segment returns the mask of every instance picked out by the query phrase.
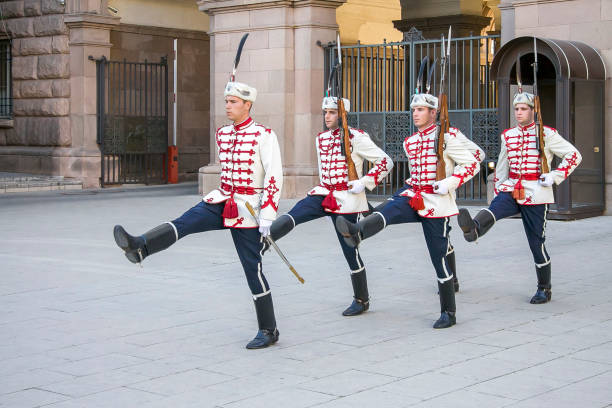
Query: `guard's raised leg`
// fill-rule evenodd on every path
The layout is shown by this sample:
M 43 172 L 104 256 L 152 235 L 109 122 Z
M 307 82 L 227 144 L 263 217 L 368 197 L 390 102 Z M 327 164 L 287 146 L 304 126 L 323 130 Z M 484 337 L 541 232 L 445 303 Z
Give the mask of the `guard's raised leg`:
M 385 228 L 385 219 L 381 213 L 376 212 L 362 219 L 356 223 L 352 223 L 342 217 L 338 217 L 336 220 L 336 227 L 339 232 L 344 238 L 347 244 L 352 247 L 357 247 L 361 241 L 372 236 L 381 231 Z
M 283 237 L 289 233 L 296 225 L 295 221 L 291 215 L 287 214 L 283 214 L 275 220 L 272 224 L 270 228 L 270 235 L 273 240 L 277 240 Z
M 254 299 L 254 301 L 259 329 L 257 335 L 246 346 L 247 349 L 258 349 L 267 347 L 277 342 L 279 338 L 279 331 L 277 330 L 271 293 Z
M 458 222 L 464 234 L 464 238 L 469 242 L 475 241 L 486 233 L 495 223 L 495 218 L 492 212 L 487 209 L 480 210 L 473 219 L 466 208 L 459 209 Z
M 170 223 L 164 223 L 145 233 L 139 236 L 133 236 L 127 233 L 121 225 L 116 225 L 113 232 L 115 241 L 119 247 L 125 251 L 125 256 L 133 263 L 140 263 L 148 256 L 152 254 L 166 249 L 177 241 L 177 235 L 175 227 Z

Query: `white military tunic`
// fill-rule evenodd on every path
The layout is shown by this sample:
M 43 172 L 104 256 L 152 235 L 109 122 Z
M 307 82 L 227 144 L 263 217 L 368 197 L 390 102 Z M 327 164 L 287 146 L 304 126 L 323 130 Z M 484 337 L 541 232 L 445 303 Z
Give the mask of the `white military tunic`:
M 346 163 L 346 158 L 341 151 L 341 145 L 340 128 L 319 133 L 315 142 L 317 151 L 320 180 L 320 184 L 311 190 L 307 195 L 322 195 L 331 197 L 323 204 L 326 212 L 338 214 L 347 214 L 368 211 L 368 206 L 365 191 L 358 194 L 350 193 L 348 183 L 348 169 Z M 376 146 L 367 133 L 358 129 L 350 128 L 351 156 L 354 162 L 358 176 L 368 190 L 372 189 L 385 178 L 393 166 L 392 160 L 386 153 Z M 362 175 L 363 163 L 365 159 L 374 165 L 365 176 Z M 336 201 L 337 206 L 325 207 L 331 198 Z
M 512 192 L 520 179 L 525 192 L 525 200 L 517 200 L 518 204 L 529 205 L 554 203 L 553 186 L 545 187 L 538 183 L 541 172 L 541 161 L 537 147 L 537 138 L 535 130 L 535 122 L 525 127 L 519 126 L 505 130 L 501 136 L 501 147 L 495 175 L 495 194 L 502 192 Z M 544 126 L 544 152 L 555 183 L 559 184 L 569 176 L 574 169 L 578 166 L 582 159 L 581 155 L 575 147 L 561 136 L 555 129 Z M 563 159 L 556 169 L 552 170 L 551 166 L 553 155 Z
M 258 217 L 260 213 L 262 218 L 273 221 L 276 217 L 283 180 L 283 174 L 280 150 L 276 134 L 270 129 L 255 122 L 250 117 L 238 125 L 229 125 L 219 128 L 215 134 L 219 160 L 221 167 L 221 182 L 219 188 L 213 190 L 203 198 L 205 202 L 213 204 L 225 202 L 233 199 L 237 205 L 238 216 L 234 218 L 224 218 L 224 226 L 234 228 L 253 228 L 259 225 L 249 212 L 245 205 L 247 201 L 252 205 Z
M 405 190 L 400 195 L 411 197 L 420 194 L 423 199 L 424 209 L 417 211 L 421 217 L 432 218 L 449 217 L 457 214 L 458 210 L 455 200 L 455 190 L 468 181 L 480 171 L 480 163 L 484 158 L 484 152 L 462 134 L 458 129 L 451 127 L 444 137 L 445 146 L 443 156 L 445 163 L 446 177 L 444 181 L 449 186 L 449 192 L 445 194 L 437 194 L 433 192 L 433 185 L 436 180 L 437 154 L 435 149 L 437 130 L 437 125 L 433 125 L 406 138 L 404 142 L 404 149 L 409 160 L 410 177 L 405 182 L 413 187 Z

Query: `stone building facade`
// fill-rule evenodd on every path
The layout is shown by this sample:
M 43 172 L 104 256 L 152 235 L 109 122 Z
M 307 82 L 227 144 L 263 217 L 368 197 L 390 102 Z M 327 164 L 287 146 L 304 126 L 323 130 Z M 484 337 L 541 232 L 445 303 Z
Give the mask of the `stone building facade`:
M 71 156 L 72 140 L 70 117 L 70 51 L 68 29 L 64 22 L 64 5 L 53 0 L 4 2 L 0 5 L 4 22 L 0 35 L 4 41 L 11 39 L 12 75 L 13 117 L 0 120 L 0 169 L 6 171 L 27 172 L 37 168 L 40 174 L 53 174 L 57 172 L 62 157 Z
M 344 43 L 379 43 L 383 39 L 396 40 L 412 25 L 421 30 L 426 38 L 436 38 L 452 23 L 455 36 L 501 33 L 502 44 L 518 35 L 536 35 L 542 37 L 582 41 L 599 50 L 608 67 L 612 66 L 612 6 L 608 0 L 434 0 L 427 2 L 411 0 L 379 0 L 372 2 L 351 0 L 156 0 L 154 8 L 149 0 L 13 0 L 0 2 L 1 20 L 0 39 L 11 39 L 13 116 L 0 119 L 0 170 L 59 175 L 83 179 L 86 186 L 98 186 L 100 153 L 96 141 L 95 65 L 88 57 L 156 59 L 165 54 L 171 55 L 171 40 L 178 37 L 184 41 L 178 53 L 186 64 L 179 68 L 179 102 L 183 96 L 183 109 L 179 114 L 179 155 L 183 180 L 199 170 L 200 190 L 206 190 L 217 184 L 218 165 L 210 135 L 225 122 L 222 93 L 239 39 L 245 31 L 250 33 L 239 71 L 239 79 L 256 86 L 261 91 L 252 115 L 277 131 L 282 146 L 286 177 L 285 196 L 300 196 L 317 180 L 316 158 L 312 146 L 314 136 L 322 129 L 320 102 L 323 80 L 323 54 L 317 42 L 326 43 L 334 40 L 338 29 Z M 612 144 L 609 139 L 612 111 L 612 94 L 609 68 L 607 72 L 605 157 L 607 204 L 612 209 Z M 108 5 L 119 12 L 109 12 Z
M 145 60 L 158 62 L 163 55 L 169 59 L 169 90 L 167 98 L 171 107 L 173 99 L 173 39 L 178 39 L 179 72 L 177 125 L 180 179 L 195 179 L 199 168 L 209 160 L 209 136 L 208 76 L 209 46 L 207 17 L 198 12 L 193 1 L 177 0 L 158 1 L 152 12 L 149 3 L 136 0 L 111 1 L 103 0 L 18 0 L 0 2 L 1 19 L 0 40 L 11 43 L 12 77 L 9 84 L 12 92 L 12 115 L 0 119 L 0 171 L 55 175 L 80 179 L 85 187 L 100 186 L 101 153 L 97 141 L 97 118 L 96 63 L 88 57 L 141 62 Z M 172 115 L 169 115 L 169 131 L 173 128 Z

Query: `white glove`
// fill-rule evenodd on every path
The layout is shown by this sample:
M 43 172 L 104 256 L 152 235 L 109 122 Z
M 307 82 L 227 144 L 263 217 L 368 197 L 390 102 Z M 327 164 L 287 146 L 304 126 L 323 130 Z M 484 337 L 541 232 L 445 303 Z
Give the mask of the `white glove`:
M 364 183 L 361 180 L 357 179 L 358 180 L 350 181 L 346 184 L 350 187 L 349 192 L 354 194 L 358 194 L 364 191 L 365 187 Z
M 270 228 L 273 222 L 273 221 L 268 220 L 260 217 L 259 220 L 259 231 L 264 238 L 270 234 Z
M 448 194 L 449 190 L 447 183 L 445 180 L 439 180 L 441 181 L 436 181 L 433 185 L 433 187 L 434 193 L 442 195 Z
M 554 176 L 550 173 L 544 173 L 543 175 L 542 173 L 538 181 L 539 184 L 544 187 L 549 187 L 553 185 L 554 181 Z

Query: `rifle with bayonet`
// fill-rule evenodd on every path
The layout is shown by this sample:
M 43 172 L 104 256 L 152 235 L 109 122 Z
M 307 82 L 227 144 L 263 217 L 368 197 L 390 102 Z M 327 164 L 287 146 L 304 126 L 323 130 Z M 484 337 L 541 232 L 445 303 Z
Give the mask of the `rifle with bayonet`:
M 549 173 L 549 168 L 547 159 L 544 150 L 545 145 L 544 134 L 544 127 L 541 114 L 540 99 L 538 93 L 537 79 L 538 63 L 537 44 L 535 36 L 533 45 L 534 53 L 533 73 L 534 81 L 533 85 L 534 101 L 534 117 L 536 136 L 536 143 L 539 154 L 539 158 L 541 162 L 541 174 Z
M 436 168 L 436 180 L 439 181 L 446 178 L 446 169 L 443 154 L 445 145 L 444 140 L 445 135 L 449 130 L 448 101 L 446 93 L 446 74 L 447 68 L 450 63 L 451 35 L 451 27 L 449 27 L 448 40 L 446 47 L 445 46 L 445 39 L 442 34 L 441 55 L 441 74 L 440 87 L 438 101 L 439 112 L 438 123 L 438 130 L 436 144 L 437 165 Z
M 341 137 L 341 152 L 345 157 L 348 170 L 348 177 L 349 181 L 353 181 L 359 179 L 354 162 L 352 159 L 351 155 L 350 132 L 348 126 L 347 114 L 342 97 L 342 60 L 340 38 L 338 34 L 337 39 L 337 53 L 338 61 L 335 68 L 336 72 L 336 92 L 338 111 L 338 118 Z

